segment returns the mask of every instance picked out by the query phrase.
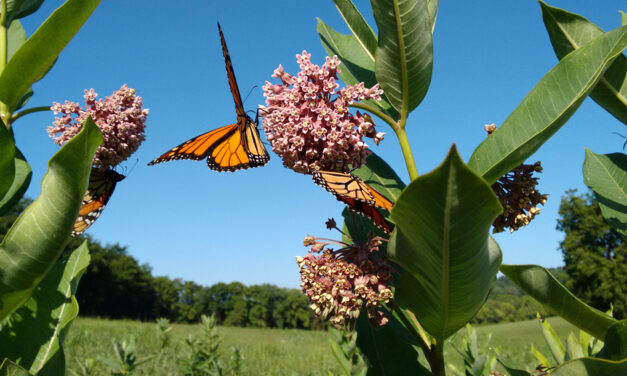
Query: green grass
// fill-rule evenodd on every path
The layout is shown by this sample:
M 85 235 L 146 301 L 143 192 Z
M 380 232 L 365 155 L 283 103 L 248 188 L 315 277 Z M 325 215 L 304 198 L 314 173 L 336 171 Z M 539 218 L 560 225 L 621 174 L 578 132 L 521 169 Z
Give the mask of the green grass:
M 518 322 L 476 326 L 479 345 L 483 345 L 491 333 L 490 346 L 498 351 L 499 357 L 505 364 L 515 368 L 532 370 L 539 363 L 530 351 L 531 344 L 546 356 L 549 362 L 555 362 L 553 358 L 543 336 L 540 324 L 536 319 Z M 552 317 L 547 320 L 564 344 L 570 332 L 574 332 L 578 337 L 579 329 L 558 317 Z M 445 359 L 452 362 L 458 369 L 462 369 L 462 359 L 450 344 L 445 349 Z M 462 337 L 467 332 L 465 328 L 457 333 L 452 339 L 452 344 L 459 345 Z
M 341 374 L 340 369 L 328 346 L 329 333 L 314 331 L 220 327 L 218 332 L 222 339 L 220 346 L 221 359 L 228 363 L 234 346 L 238 347 L 243 357 L 242 370 L 244 375 L 316 375 Z M 199 325 L 173 324 L 171 344 L 160 356 L 156 324 L 131 321 L 115 321 L 85 318 L 79 318 L 72 325 L 65 342 L 65 349 L 68 368 L 75 371 L 79 371 L 79 365 L 89 358 L 95 358 L 99 356 L 114 357 L 111 340 L 120 341 L 132 335 L 136 338 L 137 348 L 136 354 L 139 360 L 150 356 L 154 356 L 148 362 L 139 366 L 136 375 L 172 375 L 176 373 L 176 357 L 184 353 L 185 347 L 182 342 L 187 335 L 200 335 L 201 330 Z M 489 334 L 492 333 L 491 346 L 498 348 L 502 359 L 511 366 L 522 368 L 533 368 L 537 363 L 529 351 L 531 343 L 546 355 L 550 354 L 543 338 L 539 323 L 534 320 L 522 322 L 480 326 L 476 326 L 480 345 L 484 342 Z M 559 318 L 552 318 L 548 320 L 563 341 L 571 331 L 579 333 L 574 327 Z M 461 358 L 449 344 L 445 352 L 446 359 L 460 368 Z M 101 362 L 96 362 L 95 375 L 109 375 L 108 369 Z M 453 343 L 459 343 L 464 329 L 453 339 Z

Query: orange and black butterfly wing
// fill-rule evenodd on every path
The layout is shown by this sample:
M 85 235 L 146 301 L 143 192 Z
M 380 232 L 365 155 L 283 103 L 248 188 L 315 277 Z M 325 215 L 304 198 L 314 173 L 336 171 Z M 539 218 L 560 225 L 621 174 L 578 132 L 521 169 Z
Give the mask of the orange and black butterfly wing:
M 234 100 L 237 118 L 238 127 L 240 131 L 241 137 L 240 141 L 244 149 L 248 156 L 249 162 L 248 166 L 242 167 L 243 168 L 264 166 L 269 160 L 269 156 L 261 140 L 257 126 L 257 122 L 253 120 L 246 114 L 236 80 L 233 66 L 223 33 L 219 22 L 218 27 L 225 64 L 229 86 Z
M 211 157 L 216 148 L 222 143 L 230 139 L 235 135 L 235 139 L 239 142 L 238 124 L 231 124 L 208 132 L 191 139 L 175 147 L 153 160 L 147 165 L 153 165 L 172 160 L 181 159 L 200 160 Z
M 314 171 L 313 178 L 315 182 L 323 187 L 328 191 L 336 195 L 350 198 L 367 203 L 388 211 L 392 210 L 393 203 L 380 193 L 359 178 L 349 173 L 326 171 Z
M 238 124 L 241 120 L 241 118 L 246 118 L 248 117 L 244 109 L 243 104 L 239 90 L 236 80 L 233 65 L 230 56 L 220 24 L 218 23 L 219 34 L 221 40 L 222 50 L 225 62 L 225 65 L 227 73 L 228 81 L 230 88 L 235 104 L 236 111 L 238 119 Z M 239 129 L 243 131 L 243 127 Z
M 349 209 L 357 213 L 370 219 L 375 225 L 388 234 L 392 233 L 393 226 L 381 213 L 375 206 L 363 201 L 361 201 L 348 197 L 336 195 L 336 198 L 340 201 L 346 204 Z
M 238 131 L 239 124 L 233 124 L 227 127 L 232 127 L 232 132 L 229 132 L 228 137 L 224 137 L 212 145 L 207 156 L 207 164 L 210 169 L 218 171 L 235 171 L 241 169 L 245 169 L 264 165 L 267 161 L 255 159 L 247 149 L 242 141 L 242 134 Z M 256 132 L 256 127 L 252 129 Z
M 392 209 L 393 203 L 380 193 L 360 179 L 352 174 L 339 172 L 327 171 L 316 171 L 312 174 L 315 183 L 320 185 L 333 194 L 340 201 L 346 204 L 351 210 L 368 218 L 377 226 L 387 233 L 391 233 L 393 227 L 385 218 L 377 208 L 380 208 L 388 211 Z
M 73 237 L 77 237 L 90 227 L 101 214 L 113 193 L 117 183 L 126 177 L 110 169 L 103 172 L 93 167 L 90 174 L 89 184 L 87 191 L 82 201 L 82 204 L 77 219 L 74 224 L 72 234 Z

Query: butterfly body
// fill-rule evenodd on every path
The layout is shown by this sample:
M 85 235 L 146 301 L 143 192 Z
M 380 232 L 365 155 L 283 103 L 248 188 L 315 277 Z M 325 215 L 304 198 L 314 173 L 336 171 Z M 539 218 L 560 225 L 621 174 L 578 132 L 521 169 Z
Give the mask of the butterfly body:
M 389 211 L 393 208 L 393 203 L 380 193 L 359 178 L 349 173 L 336 172 L 330 171 L 316 171 L 312 173 L 314 182 L 333 194 L 340 201 L 346 204 L 349 209 L 372 220 L 374 224 L 387 233 L 391 233 L 393 228 L 377 208 Z
M 72 236 L 77 237 L 90 227 L 96 219 L 100 216 L 111 196 L 118 182 L 126 177 L 111 169 L 103 170 L 92 168 L 90 175 L 88 188 L 81 205 L 77 219 L 73 227 Z
M 206 158 L 208 167 L 213 170 L 220 171 L 233 171 L 266 165 L 269 160 L 269 156 L 260 138 L 257 121 L 253 121 L 245 112 L 235 77 L 232 63 L 221 28 L 218 22 L 218 26 L 225 63 L 229 85 L 235 104 L 237 122 L 208 132 L 191 139 L 173 148 L 148 164 L 152 165 L 176 159 L 202 160 Z

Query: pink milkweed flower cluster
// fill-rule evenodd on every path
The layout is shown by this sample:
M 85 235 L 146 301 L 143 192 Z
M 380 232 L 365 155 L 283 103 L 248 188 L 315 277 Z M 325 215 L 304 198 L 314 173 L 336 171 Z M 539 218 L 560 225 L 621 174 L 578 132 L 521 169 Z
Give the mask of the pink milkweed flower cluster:
M 63 105 L 54 101 L 51 109 L 55 115 L 61 114 L 53 122 L 53 126 L 48 127 L 47 131 L 58 145 L 63 144 L 79 133 L 86 119 L 90 116 L 103 133 L 104 142 L 97 150 L 93 162 L 94 166 L 103 169 L 116 165 L 125 160 L 136 151 L 139 146 L 145 139 L 145 124 L 149 109 L 142 109 L 142 98 L 135 94 L 135 89 L 129 88 L 125 84 L 118 90 L 113 92 L 111 96 L 96 101 L 97 93 L 92 89 L 84 91 L 85 109 L 80 108 L 79 104 L 67 101 Z
M 365 245 L 348 245 L 344 243 L 334 241 L 328 242 L 319 240 L 328 240 L 307 236 L 304 241 L 304 246 L 311 246 L 311 251 L 303 257 L 296 258 L 301 273 L 301 288 L 311 302 L 310 307 L 316 316 L 322 316 L 337 328 L 348 324 L 351 328 L 360 312 L 361 308 L 365 306 L 369 319 L 374 325 L 383 326 L 388 322 L 388 318 L 378 309 L 382 302 L 388 302 L 393 296 L 388 285 L 392 279 L 391 269 L 378 252 L 380 244 L 384 239 L 377 237 L 372 237 Z M 341 244 L 345 246 L 338 250 L 326 248 L 330 244 Z
M 383 92 L 377 84 L 371 88 L 365 88 L 363 83 L 338 89 L 337 75 L 340 62 L 337 57 L 327 58 L 322 67 L 312 64 L 310 60 L 311 55 L 304 51 L 296 56 L 301 70 L 295 77 L 285 72 L 280 64 L 272 76 L 281 79 L 281 84 L 273 84 L 267 81 L 263 88 L 266 99 L 266 107 L 260 105 L 260 113 L 263 118 L 262 125 L 273 151 L 281 157 L 285 166 L 298 172 L 305 173 L 318 169 L 347 172 L 351 168 L 359 167 L 368 155 L 368 145 L 363 142 L 363 137 L 372 138 L 377 145 L 382 139 L 385 133 L 377 133 L 371 118 L 358 112 L 354 115 L 349 112 L 348 106 L 354 102 L 370 99 L 380 100 Z

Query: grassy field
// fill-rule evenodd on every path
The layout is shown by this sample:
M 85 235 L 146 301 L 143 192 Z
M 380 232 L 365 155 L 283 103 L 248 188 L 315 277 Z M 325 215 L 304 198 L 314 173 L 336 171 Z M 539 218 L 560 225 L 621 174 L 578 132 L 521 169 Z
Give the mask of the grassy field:
M 246 375 L 316 375 L 341 374 L 340 369 L 329 349 L 328 340 L 330 336 L 325 332 L 314 331 L 218 327 L 218 333 L 221 337 L 220 348 L 221 358 L 226 364 L 231 357 L 233 347 L 238 347 L 243 357 L 242 372 Z M 200 335 L 200 325 L 173 324 L 171 333 L 172 342 L 163 353 L 159 353 L 159 348 L 156 324 L 131 321 L 114 321 L 84 318 L 79 318 L 72 325 L 65 342 L 65 348 L 68 367 L 71 371 L 79 371 L 79 365 L 89 358 L 105 357 L 114 358 L 112 340 L 120 341 L 131 336 L 135 337 L 137 348 L 136 352 L 138 360 L 151 356 L 150 360 L 137 368 L 137 375 L 175 375 L 176 358 L 182 356 L 186 350 L 183 340 L 187 335 Z M 535 321 L 520 322 L 481 326 L 476 327 L 481 345 L 492 332 L 491 347 L 497 348 L 503 360 L 513 366 L 524 368 L 536 363 L 529 350 L 531 344 L 548 355 L 548 349 L 543 339 L 539 324 Z M 557 317 L 548 320 L 559 336 L 565 339 L 569 332 L 576 329 Z M 461 366 L 461 360 L 449 343 L 445 352 L 446 358 Z M 104 375 L 111 374 L 105 365 L 97 361 L 94 366 L 94 374 Z M 461 332 L 453 339 L 453 343 L 459 343 L 461 338 Z

